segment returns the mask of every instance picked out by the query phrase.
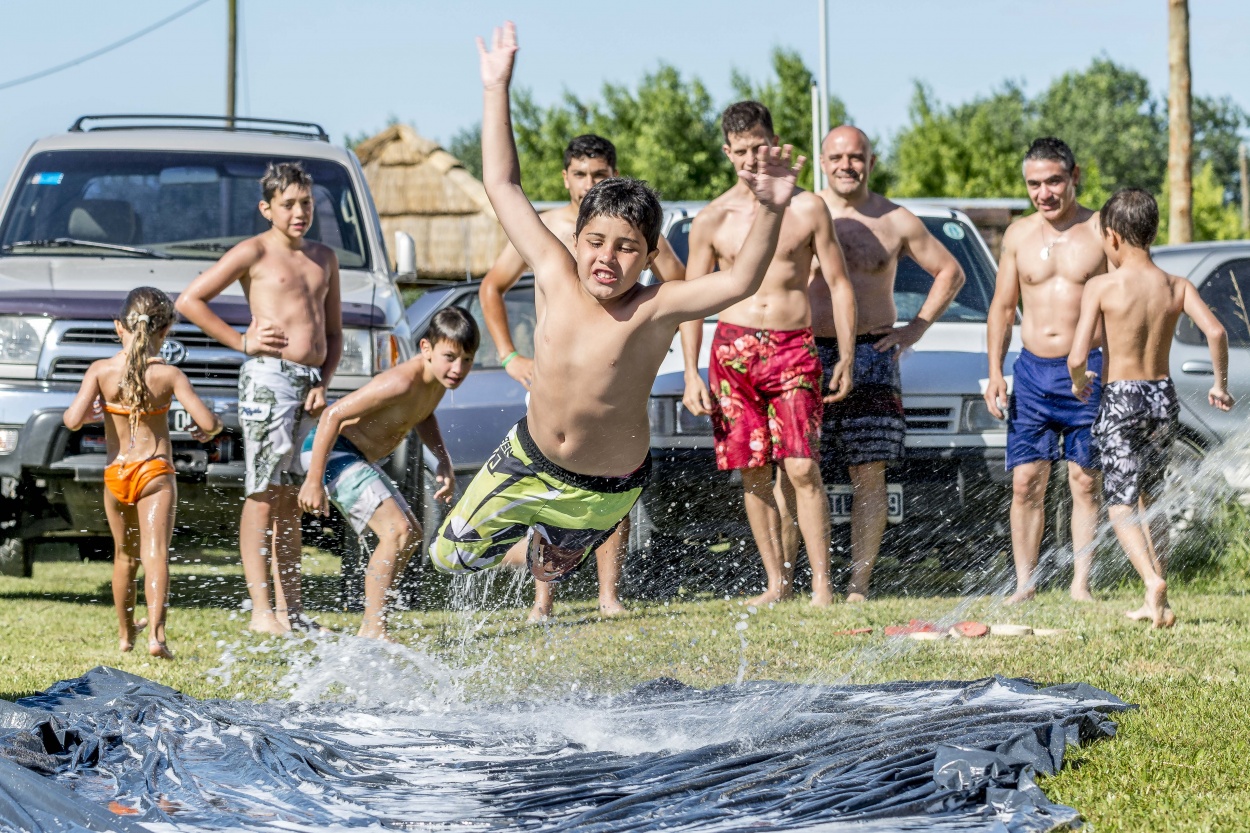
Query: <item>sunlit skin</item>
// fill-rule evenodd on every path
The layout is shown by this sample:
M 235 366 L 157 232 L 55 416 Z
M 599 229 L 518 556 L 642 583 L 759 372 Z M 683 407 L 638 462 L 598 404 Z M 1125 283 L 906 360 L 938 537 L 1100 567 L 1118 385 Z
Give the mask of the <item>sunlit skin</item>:
M 1070 354 L 1085 284 L 1107 270 L 1096 212 L 1078 204 L 1079 165 L 1068 171 L 1059 160 L 1040 159 L 1024 162 L 1023 173 L 1028 194 L 1038 212 L 1015 221 L 1004 234 L 994 297 L 987 318 L 988 383 L 983 397 L 992 415 L 1004 419 L 1007 406 L 1007 383 L 1002 369 L 1019 305 L 1023 308 L 1019 334 L 1025 348 L 1038 357 L 1057 358 Z M 1051 469 L 1051 461 L 1034 461 L 1013 468 L 1012 539 L 1018 586 L 1008 602 L 1014 603 L 1032 598 L 1043 528 L 1045 492 Z M 1077 601 L 1093 601 L 1089 580 L 1099 508 L 1100 477 L 1097 471 L 1068 463 L 1068 482 L 1073 497 L 1071 528 L 1074 553 L 1074 575 L 1069 594 Z M 1096 330 L 1089 344 L 1101 346 L 1101 330 Z
M 304 403 L 305 412 L 316 417 L 326 405 L 325 390 L 337 368 L 342 350 L 341 304 L 338 261 L 331 248 L 304 238 L 314 219 L 312 191 L 294 183 L 258 205 L 261 215 L 272 224 L 268 230 L 236 245 L 197 278 L 179 296 L 176 305 L 182 316 L 224 345 L 250 356 L 276 357 L 321 370 L 321 383 L 311 388 Z M 280 635 L 303 615 L 300 575 L 302 536 L 295 486 L 272 485 L 265 491 L 245 498 L 240 524 L 240 551 L 252 606 L 250 629 Z M 246 333 L 240 334 L 218 316 L 207 303 L 236 282 L 243 288 L 253 319 Z M 270 595 L 271 573 L 274 581 L 272 601 Z
M 484 186 L 506 234 L 534 270 L 537 313 L 535 369 L 527 425 L 539 450 L 556 465 L 582 475 L 626 477 L 643 464 L 651 444 L 647 408 L 652 383 L 680 322 L 715 313 L 756 292 L 774 253 L 783 214 L 794 193 L 793 183 L 804 160 L 792 166 L 789 147 L 761 153 L 739 173 L 760 205 L 734 266 L 712 282 L 671 281 L 645 287 L 637 285 L 640 274 L 654 253 L 639 229 L 631 229 L 618 218 L 599 216 L 582 228 L 571 256 L 567 245 L 546 227 L 522 189 L 510 119 L 508 93 L 517 46 L 515 28 L 511 23 L 495 32 L 490 51 L 479 38 L 484 104 L 482 135 Z M 569 556 L 558 552 L 538 557 L 546 563 Z M 525 557 L 523 540 L 512 555 Z
M 857 308 L 857 335 L 870 334 L 881 336 L 875 346 L 878 351 L 898 353 L 913 346 L 947 309 L 966 280 L 962 269 L 952 254 L 929 233 L 923 222 L 908 210 L 869 190 L 868 181 L 877 160 L 868 136 L 860 129 L 846 124 L 831 131 L 822 144 L 821 164 L 830 186 L 819 193 L 831 213 Z M 854 492 L 851 523 L 852 573 L 846 600 L 857 603 L 866 599 L 873 569 L 887 522 L 888 504 L 885 461 L 851 466 L 849 473 Z M 929 293 L 913 321 L 896 328 L 897 311 L 893 295 L 898 259 L 906 254 L 935 278 Z M 813 334 L 819 337 L 836 337 L 835 304 L 817 267 L 809 284 Z M 799 540 L 790 507 L 792 489 L 783 472 L 778 479 L 777 501 L 781 516 L 782 546 L 786 563 L 796 563 Z M 852 350 L 840 351 L 842 360 L 853 355 Z
M 421 339 L 421 354 L 373 378 L 370 382 L 327 407 L 320 417 L 304 482 L 298 493 L 300 510 L 323 517 L 328 514 L 328 497 L 324 484 L 328 457 L 339 434 L 345 436 L 369 462 L 376 462 L 390 455 L 415 427 L 423 445 L 437 458 L 436 479 L 439 485 L 433 498 L 450 503 L 455 491 L 454 470 L 434 413 L 446 390 L 458 389 L 472 368 L 474 355 L 452 341 Z M 409 559 L 420 547 L 424 531 L 407 505 L 388 497 L 375 511 L 367 525 L 379 538 L 365 572 L 365 610 L 358 636 L 388 639 L 386 600 Z
M 1208 395 L 1209 405 L 1225 412 L 1236 403 L 1227 390 L 1228 340 L 1225 330 L 1189 280 L 1168 274 L 1153 264 L 1148 249 L 1129 244 L 1118 232 L 1108 229 L 1102 233 L 1103 247 L 1113 271 L 1090 280 L 1086 286 L 1068 363 L 1074 396 L 1088 400 L 1095 375 L 1086 368 L 1089 348 L 1098 332 L 1104 332 L 1104 382 L 1169 379 L 1169 357 L 1173 335 L 1182 312 L 1190 317 L 1207 338 L 1215 381 Z M 1125 553 L 1145 584 L 1144 606 L 1125 614 L 1129 619 L 1150 621 L 1153 628 L 1171 627 L 1177 620 L 1168 603 L 1164 573 L 1167 545 L 1167 519 L 1149 517 L 1156 496 L 1143 489 L 1137 505 L 1108 505 L 1108 516 Z
M 818 263 L 836 334 L 845 343 L 853 343 L 856 326 L 855 301 L 832 220 L 823 202 L 816 195 L 797 189 L 785 215 L 775 255 L 759 291 L 720 313 L 720 322 L 765 330 L 800 330 L 813 324 L 808 290 L 814 263 Z M 742 241 L 759 208 L 749 189 L 739 182 L 696 214 L 690 233 L 690 255 L 687 262 L 688 274 L 711 282 L 735 263 Z M 767 576 L 767 589 L 748 603 L 768 604 L 792 597 L 794 560 L 786 560 L 780 547 L 781 522 L 773 492 L 773 466 L 742 469 L 745 507 Z M 808 550 L 813 569 L 813 603 L 821 606 L 833 601 L 828 570 L 829 510 L 816 459 L 787 458 L 779 465 L 794 484 L 797 521 Z M 698 320 L 681 325 L 686 384 L 682 404 L 694 415 L 710 413 L 713 401 L 697 365 L 703 324 Z M 730 133 L 721 149 L 736 171 L 741 171 L 755 155 L 775 146 L 779 139 L 760 124 L 746 131 Z M 835 366 L 825 402 L 835 402 L 848 395 L 852 382 L 853 355 L 849 354 Z
M 149 655 L 165 659 L 174 658 L 166 643 L 165 622 L 169 587 L 168 556 L 176 505 L 176 481 L 173 475 L 162 475 L 149 482 L 134 505 L 120 502 L 108 488 L 103 489 L 104 508 L 115 545 L 112 589 L 119 627 L 119 647 L 122 652 L 132 651 L 137 630 L 149 627 Z M 126 463 L 160 457 L 172 461 L 168 416 L 164 411 L 175 398 L 196 424 L 191 437 L 204 443 L 221 431 L 221 422 L 197 395 L 183 371 L 155 360 L 168 330 L 153 334 L 149 342 L 150 363 L 144 375 L 154 413 L 140 416 L 136 432 L 132 437 L 128 415 L 104 413 L 104 403 L 119 403 L 127 355 L 135 335 L 120 322 L 114 322 L 124 349 L 112 357 L 94 362 L 86 372 L 79 391 L 63 415 L 64 425 L 74 432 L 88 422 L 104 422 L 108 465 L 122 457 Z M 148 618 L 134 621 L 136 573 L 141 562 L 144 569 L 144 587 Z

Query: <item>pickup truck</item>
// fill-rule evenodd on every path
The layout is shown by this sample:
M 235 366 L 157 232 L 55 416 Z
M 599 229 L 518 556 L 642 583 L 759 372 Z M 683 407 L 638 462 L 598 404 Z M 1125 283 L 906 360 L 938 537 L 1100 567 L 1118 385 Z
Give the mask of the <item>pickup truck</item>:
M 343 358 L 329 388 L 332 397 L 356 389 L 376 373 L 410 356 L 413 346 L 376 212 L 359 163 L 349 150 L 332 144 L 316 124 L 257 119 L 186 116 L 94 116 L 79 118 L 66 133 L 38 140 L 26 152 L 0 197 L 0 573 L 29 576 L 33 548 L 38 542 L 61 539 L 76 544 L 82 557 L 110 558 L 112 546 L 101 498 L 105 448 L 102 425 L 67 432 L 61 418 L 90 363 L 120 349 L 112 323 L 129 289 L 146 284 L 175 295 L 234 244 L 265 229 L 258 181 L 269 162 L 299 160 L 314 178 L 315 219 L 308 236 L 334 248 L 341 268 L 344 337 Z M 242 450 L 237 411 L 237 378 L 243 355 L 222 346 L 190 323 L 176 323 L 162 351 L 163 359 L 182 369 L 205 400 L 221 417 L 227 429 L 207 445 L 191 440 L 187 413 L 175 407 L 169 415 L 179 493 L 178 525 L 203 539 L 235 540 L 242 493 Z M 237 284 L 212 303 L 219 315 L 241 332 L 250 323 L 249 309 Z M 403 488 L 407 481 L 407 451 L 399 449 L 391 473 Z

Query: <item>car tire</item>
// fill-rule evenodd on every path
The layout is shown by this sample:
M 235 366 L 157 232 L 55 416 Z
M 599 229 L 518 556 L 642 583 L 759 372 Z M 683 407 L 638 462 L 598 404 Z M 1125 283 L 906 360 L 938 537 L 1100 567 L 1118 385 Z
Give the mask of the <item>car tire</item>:
M 84 561 L 95 562 L 112 561 L 115 554 L 115 545 L 112 538 L 98 537 L 76 539 L 76 543 L 80 559 Z
M 27 578 L 32 576 L 31 544 L 18 537 L 5 537 L 0 539 L 0 576 Z

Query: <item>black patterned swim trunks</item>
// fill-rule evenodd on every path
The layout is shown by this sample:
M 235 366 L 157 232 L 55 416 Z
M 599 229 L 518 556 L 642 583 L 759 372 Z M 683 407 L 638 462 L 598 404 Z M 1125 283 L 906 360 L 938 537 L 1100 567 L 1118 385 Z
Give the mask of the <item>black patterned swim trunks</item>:
M 905 423 L 897 351 L 880 352 L 874 346 L 881 336 L 866 334 L 856 339 L 852 391 L 843 401 L 825 405 L 821 433 L 822 474 L 828 482 L 837 482 L 837 467 L 877 462 L 896 463 L 904 458 Z M 835 338 L 817 338 L 816 343 L 823 369 L 823 393 L 827 396 L 833 368 L 839 357 L 839 347 Z
M 1171 378 L 1157 381 L 1134 380 L 1108 382 L 1103 387 L 1101 406 L 1093 430 L 1103 473 L 1104 500 L 1106 504 L 1136 506 L 1141 495 L 1156 499 L 1161 491 L 1171 445 L 1177 432 L 1179 404 Z

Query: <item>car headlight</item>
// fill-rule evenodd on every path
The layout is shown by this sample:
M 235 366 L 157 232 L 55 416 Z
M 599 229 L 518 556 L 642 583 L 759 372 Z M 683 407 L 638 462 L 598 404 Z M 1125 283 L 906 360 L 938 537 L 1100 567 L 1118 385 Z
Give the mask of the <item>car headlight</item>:
M 970 433 L 997 432 L 1006 431 L 1006 422 L 993 416 L 982 398 L 970 398 L 965 398 L 963 418 L 963 430 Z
M 37 364 L 39 359 L 45 337 L 51 325 L 51 319 L 36 317 L 0 316 L 0 363 L 17 364 Z
M 0 455 L 4 455 L 11 454 L 17 447 L 20 431 L 20 426 L 0 426 Z
M 335 375 L 370 376 L 373 368 L 373 339 L 370 331 L 362 329 L 344 329 L 343 334 L 343 345 L 340 361 Z
M 656 396 L 649 399 L 648 412 L 651 436 L 671 436 L 675 434 L 685 436 L 712 436 L 712 425 L 710 417 L 706 415 L 697 416 L 689 412 L 682 403 L 680 398 L 668 396 Z

